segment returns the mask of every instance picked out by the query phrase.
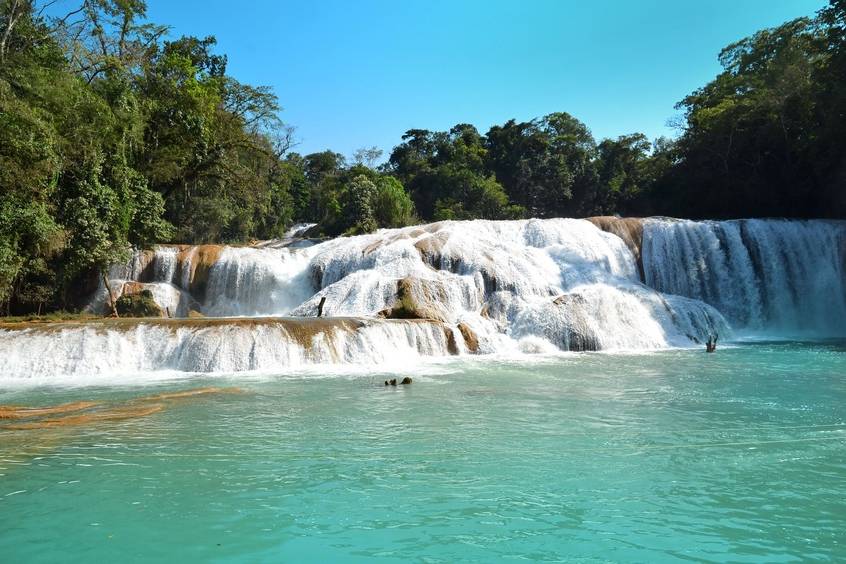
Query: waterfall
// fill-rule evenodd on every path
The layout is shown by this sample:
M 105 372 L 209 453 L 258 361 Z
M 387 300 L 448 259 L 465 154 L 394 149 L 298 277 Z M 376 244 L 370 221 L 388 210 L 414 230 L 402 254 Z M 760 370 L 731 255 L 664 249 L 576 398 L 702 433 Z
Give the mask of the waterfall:
M 653 348 L 691 345 L 715 332 L 728 333 L 729 329 L 719 311 L 701 301 L 663 295 L 642 283 L 636 243 L 631 236 L 626 241 L 589 221 L 573 219 L 444 222 L 302 245 L 292 238 L 245 247 L 163 247 L 137 254 L 119 276 L 138 282 L 140 286 L 122 286 L 131 290 L 148 287 L 166 311 L 182 315 L 192 309 L 208 316 L 315 316 L 318 303 L 325 298 L 324 314 L 331 316 L 382 317 L 417 317 L 437 320 L 474 333 L 480 352 L 546 349 L 580 350 Z M 639 227 L 637 220 L 629 220 L 629 227 Z
M 313 295 L 308 278 L 308 257 L 306 253 L 296 250 L 263 248 L 259 249 L 230 247 L 223 250 L 218 260 L 210 270 L 204 312 L 214 316 L 236 316 L 281 315 L 289 312 Z
M 88 324 L 64 323 L 18 329 L 0 329 L 0 385 L 9 386 L 91 382 L 96 383 L 105 378 L 167 370 L 224 373 L 294 369 L 317 364 L 390 364 L 402 366 L 410 360 L 421 357 L 444 356 L 458 352 L 457 338 L 449 327 L 433 322 L 344 319 L 340 318 L 308 321 L 280 318 L 249 320 L 178 320 L 110 321 Z
M 813 333 L 821 335 L 843 335 L 846 329 L 846 222 L 828 221 L 742 220 L 715 222 L 699 222 L 650 218 L 644 223 L 643 256 L 645 283 L 661 292 L 676 294 L 703 301 L 716 307 L 735 327 L 760 333 L 783 334 Z
M 157 302 L 173 316 L 204 315 L 223 319 L 202 321 L 208 325 L 158 325 L 147 321 L 132 329 L 76 328 L 55 332 L 5 333 L 0 340 L 7 355 L 5 370 L 27 373 L 152 370 L 223 371 L 272 369 L 312 363 L 379 362 L 395 354 L 413 357 L 446 353 L 499 353 L 639 349 L 701 345 L 710 335 L 719 334 L 724 342 L 735 331 L 785 335 L 812 332 L 820 336 L 846 333 L 846 222 L 766 220 L 689 221 L 660 218 L 636 219 L 606 218 L 502 221 L 449 221 L 322 241 L 299 239 L 300 227 L 282 239 L 248 246 L 164 246 L 140 253 L 111 271 L 114 287 L 125 293 L 149 288 Z M 275 325 L 259 316 L 294 316 L 313 329 L 307 342 L 290 337 L 291 320 Z M 324 314 L 331 318 L 352 317 L 365 325 L 343 330 L 312 318 L 325 297 Z M 379 318 L 428 319 L 428 325 L 378 322 Z M 91 309 L 104 308 L 104 289 L 92 299 Z M 18 351 L 37 349 L 45 354 L 21 356 Z

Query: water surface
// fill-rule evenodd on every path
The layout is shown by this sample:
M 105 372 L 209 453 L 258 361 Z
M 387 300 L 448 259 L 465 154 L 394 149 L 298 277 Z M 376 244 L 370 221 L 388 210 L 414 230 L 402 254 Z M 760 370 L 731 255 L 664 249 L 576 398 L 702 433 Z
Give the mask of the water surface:
M 385 388 L 379 369 L 328 373 L 201 376 L 134 385 L 131 378 L 111 387 L 8 389 L 0 392 L 1 404 L 44 405 L 84 399 L 118 404 L 136 397 L 204 386 L 237 386 L 244 391 L 162 402 L 164 410 L 144 417 L 49 429 L 0 432 L 0 552 L 6 562 L 175 561 L 332 561 L 437 562 L 513 560 L 674 562 L 691 560 L 748 562 L 846 559 L 846 348 L 842 342 L 804 343 L 759 342 L 719 348 L 717 354 L 680 350 L 643 354 L 576 354 L 529 360 L 458 359 L 419 368 L 410 387 Z

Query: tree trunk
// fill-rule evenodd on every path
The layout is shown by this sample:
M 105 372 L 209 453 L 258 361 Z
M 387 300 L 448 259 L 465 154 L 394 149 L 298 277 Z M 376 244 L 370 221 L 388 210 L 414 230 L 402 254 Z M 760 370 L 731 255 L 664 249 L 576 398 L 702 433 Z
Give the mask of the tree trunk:
M 13 0 L 9 8 L 8 19 L 6 27 L 0 39 L 0 63 L 4 63 L 6 58 L 6 49 L 12 31 L 18 20 L 21 16 L 22 12 L 18 12 L 19 0 Z
M 116 308 L 116 304 L 113 292 L 109 281 L 108 276 L 105 271 L 101 272 L 102 279 L 107 290 L 109 298 L 109 304 L 112 311 L 112 315 L 116 318 L 120 318 L 118 312 Z

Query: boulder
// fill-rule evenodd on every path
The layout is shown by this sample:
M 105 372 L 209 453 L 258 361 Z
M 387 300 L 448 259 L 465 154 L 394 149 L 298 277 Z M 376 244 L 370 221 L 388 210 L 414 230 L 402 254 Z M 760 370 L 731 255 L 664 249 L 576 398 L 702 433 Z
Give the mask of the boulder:
M 550 325 L 557 329 L 545 335 L 548 339 L 563 350 L 576 351 L 594 351 L 600 349 L 599 339 L 591 328 L 590 317 L 588 313 L 590 306 L 589 302 L 581 294 L 563 294 L 554 299 L 552 303 L 555 307 L 550 313 L 550 318 L 559 321 Z
M 475 333 L 467 324 L 463 323 L 459 323 L 457 326 L 463 337 L 467 348 L 470 352 L 474 353 L 478 352 L 479 348 L 479 344 L 478 337 Z
M 397 285 L 395 303 L 390 307 L 378 312 L 379 317 L 390 319 L 417 319 L 434 320 L 443 322 L 447 321 L 449 314 L 444 306 L 447 300 L 446 290 L 439 281 L 409 277 L 398 280 Z
M 141 290 L 140 292 L 131 294 L 125 294 L 116 300 L 115 305 L 119 315 L 126 317 L 163 317 L 162 310 L 155 301 L 152 293 L 148 290 Z
M 145 290 L 145 284 L 140 282 L 132 281 L 124 283 L 119 293 L 119 296 L 128 296 L 132 295 L 139 294 Z

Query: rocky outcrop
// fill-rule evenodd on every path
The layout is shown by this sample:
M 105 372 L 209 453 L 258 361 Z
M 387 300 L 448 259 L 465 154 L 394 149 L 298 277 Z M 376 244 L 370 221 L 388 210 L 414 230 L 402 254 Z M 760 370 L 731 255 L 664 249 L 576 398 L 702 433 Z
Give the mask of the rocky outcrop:
M 149 293 L 164 317 L 183 317 L 188 316 L 190 311 L 200 308 L 188 292 L 181 291 L 178 287 L 169 283 L 155 282 L 149 282 L 145 283 L 133 281 L 123 282 L 119 288 L 115 288 L 115 299 L 128 298 L 124 302 L 131 309 L 137 307 L 133 303 L 138 301 L 138 296 L 143 293 Z M 144 318 L 151 315 L 139 315 Z
M 459 323 L 457 326 L 463 338 L 468 351 L 474 353 L 479 352 L 479 342 L 478 337 L 474 331 L 465 323 Z
M 124 283 L 117 297 L 125 296 L 129 296 L 133 295 L 138 294 L 145 290 L 146 283 L 132 281 Z
M 511 290 L 511 286 L 499 280 L 496 273 L 495 260 L 488 251 L 472 257 L 472 264 L 468 264 L 466 256 L 460 250 L 448 247 L 449 237 L 449 232 L 438 229 L 427 230 L 431 235 L 419 239 L 415 244 L 415 248 L 420 254 L 423 263 L 435 270 L 444 270 L 456 274 L 478 271 L 481 277 L 485 292 L 490 293 L 500 290 Z M 441 226 L 440 222 L 426 227 Z
M 140 292 L 129 294 L 125 294 L 116 300 L 115 306 L 117 311 L 121 316 L 126 317 L 146 318 L 147 317 L 161 317 L 165 314 L 155 301 L 151 290 L 141 290 Z
M 450 355 L 457 355 L 460 353 L 456 338 L 454 333 L 452 329 L 444 325 L 444 333 L 447 340 L 447 349 Z
M 183 289 L 189 291 L 194 298 L 200 302 L 204 300 L 208 284 L 209 276 L 211 269 L 220 256 L 223 249 L 223 245 L 199 245 L 181 248 L 177 256 L 177 269 L 176 278 Z
M 155 265 L 156 255 L 155 251 L 149 249 L 138 252 L 133 258 L 132 270 L 134 279 L 139 282 L 151 282 L 155 281 Z
M 410 277 L 401 279 L 397 282 L 396 299 L 392 306 L 378 313 L 378 317 L 389 319 L 411 319 L 432 320 L 446 322 L 450 316 L 443 304 L 447 303 L 446 289 L 441 282 L 434 280 L 427 280 Z
M 564 330 L 548 336 L 560 349 L 579 352 L 600 350 L 601 346 L 598 338 L 591 327 L 590 318 L 587 312 L 589 305 L 586 299 L 578 294 L 564 294 L 552 300 L 555 308 L 551 314 L 557 317 Z
M 641 280 L 644 281 L 644 270 L 642 256 L 643 232 L 643 220 L 640 218 L 623 218 L 615 216 L 595 216 L 586 219 L 602 230 L 620 237 L 635 257 L 637 264 Z

